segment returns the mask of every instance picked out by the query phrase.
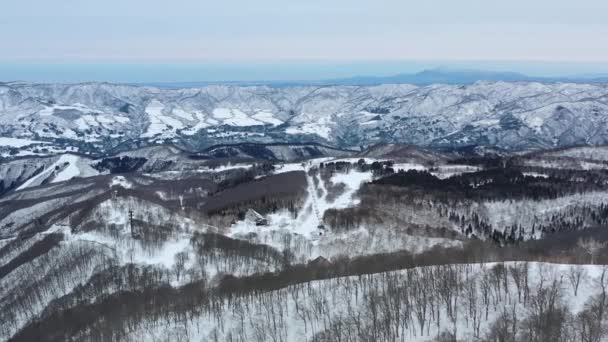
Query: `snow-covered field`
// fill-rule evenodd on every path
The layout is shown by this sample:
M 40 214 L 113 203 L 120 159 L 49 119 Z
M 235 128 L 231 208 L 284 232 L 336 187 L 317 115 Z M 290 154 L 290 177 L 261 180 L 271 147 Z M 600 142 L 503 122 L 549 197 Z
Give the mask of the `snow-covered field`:
M 19 138 L 4 137 L 0 137 L 0 146 L 2 146 L 17 147 L 17 148 L 26 146 L 34 144 L 45 144 L 46 142 L 27 139 Z
M 145 110 L 149 117 L 150 123 L 146 131 L 142 136 L 145 137 L 155 137 L 158 135 L 165 137 L 171 137 L 175 135 L 175 130 L 178 129 L 183 128 L 182 122 L 177 119 L 162 113 L 166 105 L 157 100 L 153 100 L 148 105 Z

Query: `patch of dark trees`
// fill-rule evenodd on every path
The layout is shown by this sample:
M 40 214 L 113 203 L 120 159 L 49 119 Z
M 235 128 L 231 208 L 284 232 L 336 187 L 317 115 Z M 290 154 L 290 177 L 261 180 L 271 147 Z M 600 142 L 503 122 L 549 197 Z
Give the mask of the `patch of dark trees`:
M 210 215 L 232 215 L 246 212 L 248 208 L 253 208 L 262 213 L 272 212 L 285 207 L 294 212 L 299 208 L 298 204 L 305 195 L 307 185 L 305 176 L 302 171 L 292 171 L 258 179 L 250 179 L 242 182 L 236 186 L 230 187 L 207 198 L 205 203 L 199 209 Z
M 270 246 L 262 244 L 257 244 L 246 240 L 230 238 L 224 235 L 211 233 L 195 233 L 191 240 L 197 254 L 205 256 L 213 252 L 213 250 L 220 250 L 224 256 L 235 256 L 264 261 L 270 264 L 277 264 L 286 267 L 293 261 L 293 254 L 288 251 L 282 252 Z
M 233 172 L 228 176 L 223 178 L 219 182 L 217 191 L 222 191 L 236 186 L 242 184 L 250 182 L 255 181 L 257 177 L 263 175 L 267 175 L 275 169 L 273 165 L 268 163 L 263 163 L 259 164 L 256 164 L 251 167 L 245 171 L 241 170 L 237 170 Z
M 356 229 L 365 224 L 372 225 L 382 225 L 384 222 L 384 216 L 376 210 L 372 208 L 359 206 L 359 207 L 346 208 L 342 209 L 327 209 L 323 215 L 323 222 L 333 229 L 331 231 L 338 232 L 343 232 Z
M 332 174 L 336 172 L 341 173 L 347 173 L 353 170 L 361 172 L 371 172 L 376 177 L 394 174 L 395 170 L 393 169 L 394 161 L 390 160 L 382 161 L 375 161 L 371 163 L 367 163 L 364 159 L 360 159 L 355 163 L 343 161 L 320 163 L 319 167 L 322 174 Z
M 107 171 L 113 174 L 122 173 L 127 173 L 136 171 L 144 165 L 147 161 L 147 159 L 142 157 L 135 157 L 124 156 L 120 157 L 116 157 L 104 158 L 100 161 L 91 166 L 100 172 Z
M 380 107 L 382 106 L 378 106 L 374 107 L 367 107 L 366 110 L 371 113 L 378 114 L 389 114 L 390 112 L 390 108 Z
M 439 197 L 452 197 L 464 199 L 483 200 L 520 199 L 526 198 L 535 200 L 544 199 L 554 199 L 568 194 L 579 193 L 596 190 L 605 190 L 606 186 L 602 183 L 585 180 L 574 181 L 563 177 L 536 177 L 524 175 L 520 170 L 512 168 L 492 168 L 476 172 L 465 173 L 444 179 L 440 179 L 426 171 L 409 170 L 396 173 L 373 181 L 373 185 L 385 185 L 401 187 L 433 194 Z
M 293 142 L 286 142 L 284 143 L 274 143 L 270 144 L 258 143 L 248 143 L 226 144 L 211 146 L 201 152 L 201 155 L 205 155 L 217 158 L 235 157 L 244 154 L 256 159 L 262 159 L 275 161 L 280 159 L 271 149 L 271 147 L 282 147 L 289 148 L 296 156 L 303 157 L 313 157 L 327 155 L 321 149 L 332 150 L 341 153 L 352 153 L 355 151 L 328 146 L 315 142 L 303 142 L 299 143 Z
M 494 168 L 501 167 L 510 162 L 506 159 L 502 158 L 498 156 L 469 156 L 467 157 L 462 157 L 454 159 L 449 160 L 447 164 L 460 165 L 470 165 L 477 166 L 485 168 Z
M 575 211 L 561 212 L 554 214 L 542 224 L 533 225 L 531 229 L 530 236 L 536 236 L 538 232 L 543 238 L 559 232 L 564 233 L 580 231 L 591 226 L 607 227 L 608 223 L 608 205 L 602 203 L 597 206 L 585 206 Z M 502 231 L 496 230 L 489 224 L 482 219 L 474 212 L 469 218 L 464 215 L 460 215 L 454 212 L 449 212 L 449 220 L 460 226 L 460 232 L 469 237 L 484 236 L 489 238 L 499 245 L 519 243 L 523 241 L 526 234 L 524 227 L 516 225 L 508 227 Z

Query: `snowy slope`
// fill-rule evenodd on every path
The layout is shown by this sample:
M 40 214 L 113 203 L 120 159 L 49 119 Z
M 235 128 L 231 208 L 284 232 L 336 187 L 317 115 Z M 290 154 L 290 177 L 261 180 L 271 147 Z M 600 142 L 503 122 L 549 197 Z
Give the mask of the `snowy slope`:
M 99 172 L 90 166 L 90 160 L 82 158 L 78 156 L 70 154 L 64 154 L 59 156 L 53 164 L 46 166 L 43 171 L 28 180 L 17 188 L 18 191 L 26 188 L 40 185 L 44 183 L 53 183 L 66 181 L 76 177 L 89 177 L 100 174 Z

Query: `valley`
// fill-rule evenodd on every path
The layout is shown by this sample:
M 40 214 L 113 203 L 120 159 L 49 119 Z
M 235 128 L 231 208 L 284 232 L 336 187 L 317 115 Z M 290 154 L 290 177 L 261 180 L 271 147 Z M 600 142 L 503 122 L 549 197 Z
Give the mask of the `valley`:
M 214 148 L 215 154 L 189 153 L 173 146 L 144 147 L 100 158 L 68 153 L 57 156 L 21 157 L 0 164 L 4 189 L 0 201 L 0 332 L 5 340 L 168 340 L 260 340 L 294 341 L 301 335 L 312 341 L 346 340 L 425 341 L 436 338 L 481 339 L 497 334 L 502 320 L 517 320 L 513 334 L 530 333 L 535 315 L 526 308 L 550 294 L 561 304 L 551 309 L 563 313 L 552 333 L 579 336 L 579 324 L 597 324 L 585 320 L 608 284 L 608 269 L 600 264 L 607 263 L 608 175 L 605 170 L 605 147 L 576 147 L 528 153 L 490 154 L 451 152 L 398 144 L 377 145 L 361 152 L 312 144 L 234 145 Z M 575 295 L 568 278 L 577 273 L 584 278 L 579 295 Z M 65 317 L 81 316 L 66 325 Z M 128 308 L 111 303 L 129 302 Z

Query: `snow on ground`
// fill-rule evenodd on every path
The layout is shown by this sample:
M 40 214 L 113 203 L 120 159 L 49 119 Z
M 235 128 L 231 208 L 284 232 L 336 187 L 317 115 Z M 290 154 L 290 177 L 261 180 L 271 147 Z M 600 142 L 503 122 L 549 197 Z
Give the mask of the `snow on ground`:
M 424 171 L 428 169 L 428 168 L 423 165 L 415 163 L 395 163 L 394 165 L 393 163 L 393 168 L 396 172 L 400 170 L 408 171 L 409 170 L 413 170 Z
M 17 138 L 4 137 L 0 137 L 0 146 L 5 146 L 14 147 L 18 148 L 34 144 L 49 144 L 46 142 L 27 139 Z
M 339 163 L 345 162 L 348 163 L 358 163 L 360 160 L 364 160 L 366 164 L 371 164 L 374 162 L 384 162 L 389 160 L 387 159 L 386 159 L 366 158 L 368 157 L 364 158 L 341 158 L 328 160 L 328 162 Z
M 118 186 L 123 188 L 128 189 L 132 188 L 133 184 L 127 180 L 124 176 L 116 176 L 114 177 L 113 177 L 110 183 L 110 187 Z
M 263 125 L 264 123 L 248 116 L 247 114 L 242 111 L 238 109 L 222 108 L 217 108 L 213 110 L 213 117 L 217 119 L 222 121 L 224 124 L 232 126 L 252 126 Z
M 175 134 L 175 130 L 183 128 L 184 126 L 181 121 L 167 115 L 163 114 L 164 104 L 157 100 L 152 100 L 147 106 L 145 110 L 149 117 L 150 123 L 146 132 L 141 137 L 153 137 L 159 134 L 164 137 L 170 137 Z
M 191 232 L 196 229 L 195 223 L 190 219 L 175 214 L 160 206 L 149 203 L 145 203 L 130 197 L 104 201 L 93 211 L 91 219 L 98 223 L 113 226 L 115 236 L 98 231 L 94 231 L 72 234 L 69 239 L 95 242 L 103 245 L 111 249 L 120 262 L 124 264 L 131 262 L 146 264 L 158 264 L 170 268 L 175 264 L 175 254 L 183 251 L 191 252 L 190 242 Z M 173 224 L 175 234 L 165 241 L 157 248 L 147 248 L 141 244 L 139 240 L 133 239 L 131 235 L 130 218 L 130 211 L 133 212 L 134 219 L 141 220 L 155 224 L 162 225 Z
M 523 166 L 538 167 L 546 168 L 563 169 L 590 170 L 598 170 L 607 169 L 608 166 L 602 162 L 591 162 L 579 160 L 567 160 L 567 161 L 555 159 L 528 159 L 523 161 Z
M 60 105 L 56 104 L 49 106 L 47 106 L 37 113 L 41 116 L 50 116 L 54 114 L 55 110 L 75 110 L 86 113 L 102 113 L 101 111 L 93 109 L 83 104 L 79 103 L 75 103 L 72 105 Z
M 50 183 L 55 183 L 69 180 L 76 177 L 88 177 L 100 174 L 99 172 L 91 167 L 87 162 L 78 156 L 70 154 L 62 154 L 57 160 L 57 161 L 46 168 L 39 174 L 29 179 L 19 187 L 16 190 L 21 190 L 30 187 L 37 186 L 50 179 Z
M 305 162 L 290 163 L 278 164 L 274 164 L 275 167 L 274 174 L 283 173 L 294 171 L 305 171 L 311 168 L 318 167 L 322 163 L 329 162 L 333 162 L 338 160 L 332 157 L 322 157 L 320 158 L 316 158 L 310 159 Z
M 275 165 L 275 170 L 273 171 L 275 174 L 284 173 L 295 171 L 302 171 L 306 170 L 302 163 L 289 163 L 285 164 L 279 164 Z
M 468 173 L 480 171 L 481 169 L 480 167 L 467 165 L 441 165 L 434 168 L 430 173 L 441 179 L 443 179 L 458 175 L 465 173 Z
M 388 245 L 384 243 L 390 239 L 380 236 L 383 234 L 373 229 L 373 235 L 366 228 L 335 236 L 323 226 L 322 218 L 325 211 L 329 209 L 342 209 L 355 206 L 360 202 L 355 194 L 363 183 L 372 180 L 372 172 L 361 172 L 354 170 L 348 173 L 336 173 L 328 180 L 333 184 L 344 184 L 343 192 L 332 200 L 328 200 L 328 192 L 323 181 L 318 174 L 310 175 L 308 170 L 329 158 L 323 158 L 308 162 L 304 164 L 298 163 L 285 164 L 274 172 L 286 172 L 300 170 L 306 172 L 307 184 L 307 196 L 301 210 L 295 218 L 287 211 L 272 213 L 267 216 L 270 225 L 260 227 L 246 220 L 236 222 L 230 229 L 229 236 L 240 238 L 247 236 L 252 232 L 256 233 L 255 242 L 267 244 L 281 250 L 288 248 L 303 262 L 320 256 L 329 257 L 336 255 L 336 251 L 348 252 L 348 245 L 361 247 L 354 253 L 368 254 L 383 251 L 406 248 L 406 244 L 396 245 Z M 419 246 L 432 245 L 446 241 L 419 241 Z M 290 243 L 286 245 L 286 236 Z
M 189 120 L 193 120 L 193 114 L 187 112 L 181 108 L 173 108 L 171 112 L 175 115 L 184 119 Z
M 544 155 L 555 157 L 566 157 L 578 159 L 584 159 L 598 161 L 608 161 L 608 146 L 582 146 L 580 147 L 575 147 L 563 150 L 545 152 Z
M 356 205 L 357 201 L 353 198 L 353 194 L 357 191 L 362 182 L 371 180 L 371 172 L 362 173 L 354 171 L 347 174 L 338 174 L 331 178 L 333 183 L 346 183 L 346 190 L 334 201 L 330 203 L 326 200 L 327 191 L 322 188 L 322 196 L 318 198 L 315 182 L 307 172 L 314 162 L 310 161 L 304 166 L 301 164 L 286 164 L 277 171 L 284 172 L 299 170 L 306 171 L 307 185 L 307 190 L 308 194 L 300 214 L 294 219 L 288 216 L 289 214 L 282 212 L 269 215 L 271 226 L 266 228 L 273 229 L 286 229 L 290 232 L 308 237 L 314 237 L 319 235 L 318 227 L 321 223 L 321 219 L 325 210 L 332 208 L 343 208 Z M 244 235 L 253 230 L 255 231 L 259 230 L 249 222 L 243 220 L 236 223 L 231 229 L 231 235 Z M 322 180 L 316 174 L 318 184 L 323 187 Z
M 193 115 L 196 117 L 197 123 L 193 126 L 187 128 L 181 131 L 182 134 L 188 135 L 192 135 L 196 134 L 199 130 L 209 127 L 212 124 L 216 124 L 217 122 L 211 124 L 206 122 L 205 119 L 206 117 L 204 113 L 200 112 L 195 112 Z
M 188 170 L 171 170 L 159 172 L 149 173 L 143 173 L 144 176 L 153 178 L 158 179 L 163 179 L 167 180 L 174 179 L 182 179 L 185 175 L 189 175 L 195 173 L 217 173 L 227 171 L 229 170 L 246 169 L 253 167 L 253 164 L 228 164 L 213 168 L 207 167 L 199 168 Z
M 154 173 L 145 173 L 143 174 L 150 177 L 161 178 L 162 180 L 163 175 L 174 175 L 179 176 L 184 174 L 184 172 L 212 173 L 221 172 L 230 170 L 241 169 L 248 169 L 254 166 L 254 164 L 235 164 L 230 163 L 218 166 L 214 168 L 209 167 L 205 167 L 189 170 L 173 170 Z
M 75 146 L 58 146 L 54 145 L 50 142 L 29 140 L 30 139 L 12 138 L 5 138 L 10 140 L 3 141 L 7 144 L 3 146 L 2 140 L 6 139 L 4 138 L 0 138 L 0 156 L 8 158 L 12 158 L 28 156 L 45 156 L 73 152 L 78 152 L 79 148 Z M 13 149 L 18 149 L 16 154 Z
M 77 125 L 78 130 L 83 131 L 90 129 L 92 127 L 103 127 L 111 129 L 113 124 L 119 123 L 123 124 L 127 123 L 131 120 L 127 117 L 115 115 L 100 114 L 94 115 L 90 115 L 86 114 L 88 115 L 83 115 L 73 122 Z M 99 136 L 98 134 L 94 134 L 92 137 L 90 133 L 85 139 L 88 141 L 90 140 L 94 141 L 99 140 L 93 136 Z
M 265 123 L 271 124 L 275 126 L 280 125 L 284 122 L 279 119 L 275 118 L 273 113 L 269 111 L 260 111 L 252 116 L 253 119 L 264 122 Z
M 37 129 L 35 132 L 38 136 L 46 138 L 65 139 L 65 138 L 70 139 L 79 140 L 80 138 L 76 133 L 76 132 L 71 129 L 67 128 L 61 128 L 61 127 L 56 130 L 42 129 Z
M 324 198 L 320 199 L 319 204 L 321 211 L 323 212 L 328 209 L 341 209 L 355 206 L 359 204 L 359 200 L 353 196 L 364 182 L 368 182 L 372 180 L 372 176 L 371 172 L 364 172 L 352 171 L 348 173 L 336 173 L 330 180 L 333 184 L 337 184 L 341 183 L 346 185 L 345 191 L 341 194 L 333 201 L 330 203 Z M 325 195 L 327 195 L 327 191 L 325 191 Z
M 61 156 L 58 161 L 58 164 L 61 165 L 61 163 L 67 163 L 67 167 L 66 167 L 58 173 L 52 181 L 53 183 L 58 182 L 66 181 L 79 176 L 83 173 L 80 169 L 78 163 L 79 165 L 79 158 L 74 155 L 67 154 Z M 98 173 L 91 168 L 91 170 L 86 170 L 84 173 L 91 173 L 93 174 Z
M 40 314 L 52 300 L 62 297 L 73 291 L 74 288 L 87 282 L 93 274 L 108 265 L 107 258 L 103 254 L 86 252 L 92 251 L 86 246 L 80 245 L 75 248 L 68 248 L 66 244 L 62 242 L 59 246 L 17 268 L 4 277 L 0 278 L 0 297 L 4 299 L 0 304 L 0 309 L 5 312 L 13 313 L 8 315 L 2 315 L 4 319 L 0 321 L 0 340 L 7 340 L 30 320 Z M 27 309 L 16 309 L 21 307 L 17 301 L 27 301 Z M 85 258 L 82 253 L 86 253 Z
M 595 192 L 578 193 L 553 199 L 535 200 L 526 200 L 514 201 L 510 200 L 481 202 L 478 212 L 482 213 L 486 220 L 495 230 L 504 231 L 514 226 L 520 226 L 524 229 L 525 237 L 528 238 L 532 236 L 531 233 L 534 226 L 538 227 L 551 221 L 551 217 L 556 214 L 565 212 L 569 209 L 580 209 L 586 207 L 591 207 L 598 206 L 602 204 L 608 204 L 608 193 L 595 191 Z M 542 232 L 537 228 L 534 235 L 537 239 Z M 562 219 L 569 220 L 570 216 L 566 216 Z
M 70 235 L 68 240 L 72 242 L 87 242 L 97 244 L 105 248 L 118 263 L 122 265 L 129 263 L 155 265 L 169 269 L 175 267 L 177 255 L 181 253 L 186 255 L 185 271 L 203 268 L 209 279 L 220 273 L 229 273 L 237 275 L 242 275 L 265 271 L 272 271 L 276 269 L 276 265 L 270 265 L 260 260 L 244 264 L 241 259 L 223 258 L 221 252 L 217 252 L 214 258 L 199 258 L 191 242 L 192 237 L 195 232 L 206 232 L 206 227 L 190 219 L 160 206 L 131 197 L 119 197 L 118 199 L 105 201 L 99 204 L 93 211 L 89 219 L 97 224 L 101 224 L 104 228 L 91 231 L 75 233 Z M 132 236 L 130 222 L 130 211 L 132 211 L 134 219 L 170 228 L 171 234 L 161 241 L 153 242 L 146 242 Z M 183 285 L 187 278 L 180 279 L 175 278 L 172 282 L 172 286 Z M 135 226 L 135 233 L 139 229 Z
M 13 233 L 24 225 L 31 223 L 34 218 L 38 218 L 50 212 L 61 208 L 67 205 L 75 204 L 99 195 L 104 191 L 97 189 L 93 189 L 91 190 L 83 191 L 70 196 L 58 197 L 44 200 L 29 206 L 18 209 L 9 213 L 5 216 L 0 218 L 0 230 L 7 234 Z M 26 191 L 26 194 L 30 195 L 39 193 L 36 191 Z M 34 199 L 39 198 L 32 196 Z M 15 195 L 20 196 L 20 194 L 16 194 Z
M 478 120 L 473 122 L 472 125 L 478 127 L 484 127 L 495 126 L 499 124 L 500 120 L 501 119 L 481 119 L 483 120 Z
M 308 196 L 304 205 L 303 213 L 296 218 L 292 224 L 292 230 L 299 234 L 307 236 L 315 236 L 319 234 L 318 228 L 322 223 L 322 218 L 325 211 L 329 209 L 341 209 L 358 205 L 358 200 L 354 195 L 358 190 L 361 184 L 372 179 L 372 172 L 364 172 L 352 171 L 348 173 L 337 173 L 329 180 L 334 184 L 343 183 L 345 186 L 344 192 L 331 202 L 327 198 L 328 192 L 325 188 L 323 182 L 318 175 L 314 175 L 320 188 L 320 195 L 317 191 L 313 177 L 306 172 Z M 305 167 L 305 172 L 311 167 L 312 162 Z
M 547 174 L 534 172 L 523 172 L 523 175 L 526 176 L 538 178 L 548 178 L 549 176 Z
M 411 170 L 424 171 L 428 171 L 435 176 L 441 179 L 448 178 L 452 176 L 460 174 L 479 171 L 481 168 L 476 166 L 453 164 L 438 165 L 431 167 L 418 163 L 400 162 L 402 163 L 394 163 L 392 167 L 397 173 L 400 170 L 406 171 Z M 366 164 L 371 164 L 375 162 L 380 162 L 382 163 L 391 161 L 390 159 L 361 158 L 342 158 L 338 159 L 332 159 L 327 162 L 338 162 L 357 163 L 362 159 L 364 160 Z
M 373 227 L 365 225 L 358 228 L 358 229 L 345 232 L 327 234 L 316 242 L 310 249 L 308 258 L 313 259 L 319 256 L 329 259 L 342 255 L 355 256 L 377 253 L 388 253 L 401 250 L 406 250 L 411 253 L 417 254 L 426 251 L 435 246 L 448 247 L 457 247 L 462 246 L 462 241 L 444 238 L 438 238 L 407 234 L 403 232 L 397 227 Z M 298 260 L 305 263 L 308 260 Z
M 254 164 L 229 164 L 231 163 L 217 167 L 213 169 L 208 169 L 209 171 L 216 172 L 221 172 L 229 170 L 240 169 L 248 169 L 254 166 L 252 165 Z
M 123 230 L 121 239 L 97 232 L 93 231 L 70 235 L 70 241 L 86 241 L 100 244 L 108 248 L 118 260 L 120 264 L 134 263 L 150 265 L 160 265 L 170 269 L 175 265 L 175 254 L 182 252 L 191 252 L 190 240 L 191 236 L 186 234 L 175 237 L 163 242 L 161 246 L 157 249 L 145 249 L 138 241 L 131 238 L 129 232 Z
M 235 336 L 241 336 L 246 340 L 255 340 L 275 330 L 277 340 L 288 341 L 311 341 L 317 333 L 335 328 L 334 323 L 340 323 L 337 328 L 351 331 L 356 337 L 359 329 L 366 330 L 374 317 L 383 322 L 396 322 L 394 317 L 388 318 L 389 312 L 383 311 L 381 306 L 402 303 L 397 297 L 383 297 L 395 291 L 394 287 L 413 281 L 410 275 L 422 281 L 445 266 L 431 266 L 376 274 L 365 277 L 350 277 L 313 281 L 306 286 L 292 286 L 253 297 L 226 299 L 226 305 L 219 305 L 219 310 L 201 310 L 199 315 L 179 322 L 171 317 L 159 322 L 156 318 L 137 330 L 130 332 L 130 337 L 139 340 L 163 340 L 175 338 L 177 334 L 191 340 L 205 340 L 226 341 L 233 340 Z M 471 311 L 475 312 L 479 321 L 480 336 L 485 336 L 491 326 L 504 311 L 513 312 L 522 321 L 532 310 L 522 298 L 511 276 L 506 279 L 508 291 L 499 285 L 500 293 L 493 287 L 488 289 L 487 318 L 485 312 L 486 306 L 483 302 L 482 284 L 486 275 L 490 274 L 497 263 L 450 265 L 447 267 L 457 271 L 466 288 L 458 296 L 452 320 L 444 304 L 438 304 L 439 316 L 431 312 L 428 303 L 424 307 L 412 303 L 412 310 L 407 315 L 410 324 L 402 326 L 400 340 L 416 342 L 432 340 L 444 331 L 455 332 L 457 340 L 468 341 L 478 340 L 474 333 L 474 326 Z M 604 266 L 586 265 L 567 265 L 531 262 L 527 264 L 528 286 L 532 295 L 536 295 L 541 285 L 545 288 L 555 280 L 560 284 L 565 305 L 576 315 L 590 298 L 600 292 L 599 280 Z M 576 297 L 567 279 L 571 267 L 581 268 L 584 274 Z M 526 267 L 525 263 L 510 262 L 501 264 L 505 267 Z M 466 293 L 471 288 L 476 300 L 469 301 Z M 420 319 L 425 321 L 424 328 L 419 325 Z M 433 290 L 421 291 L 426 295 Z M 383 302 L 383 298 L 387 298 L 389 303 Z M 260 336 L 260 331 L 267 332 Z
M 393 168 L 396 172 L 400 170 L 406 171 L 410 170 L 425 171 L 429 171 L 433 175 L 441 179 L 447 178 L 465 173 L 476 172 L 482 169 L 476 166 L 464 165 L 454 165 L 450 164 L 446 165 L 439 165 L 432 167 L 425 166 L 421 164 L 413 163 L 397 163 L 393 165 Z
M 312 122 L 306 122 L 298 124 L 294 123 L 292 126 L 288 127 L 285 131 L 286 134 L 300 134 L 317 135 L 325 139 L 329 139 L 331 131 L 331 127 L 330 126 L 332 123 L 330 118 L 325 117 L 323 118 L 319 118 Z
M 307 196 L 300 212 L 296 218 L 286 211 L 268 214 L 269 225 L 261 227 L 245 220 L 236 222 L 230 229 L 230 237 L 245 238 L 252 232 L 256 233 L 255 242 L 267 244 L 279 249 L 286 248 L 285 237 L 289 235 L 292 242 L 289 248 L 303 261 L 319 256 L 330 257 L 336 255 L 336 250 L 349 254 L 369 254 L 406 249 L 415 253 L 423 251 L 435 245 L 458 246 L 462 242 L 449 239 L 409 235 L 392 228 L 382 227 L 361 227 L 357 230 L 337 235 L 326 230 L 320 229 L 324 212 L 329 209 L 341 209 L 357 206 L 359 201 L 355 194 L 363 183 L 372 181 L 372 172 L 360 172 L 354 169 L 347 173 L 336 173 L 328 180 L 332 185 L 343 184 L 343 191 L 333 200 L 328 200 L 328 191 L 318 174 L 311 176 L 308 171 L 319 166 L 320 162 L 343 162 L 356 163 L 360 158 L 320 158 L 301 163 L 291 163 L 275 165 L 274 173 L 281 173 L 293 171 L 305 171 L 307 179 Z M 441 178 L 465 172 L 473 172 L 479 168 L 465 165 L 443 165 L 433 170 L 433 174 Z M 395 164 L 402 169 L 428 170 L 424 165 L 409 163 Z M 377 161 L 385 161 L 369 158 L 364 158 L 367 164 Z M 388 234 L 385 230 L 392 230 Z

